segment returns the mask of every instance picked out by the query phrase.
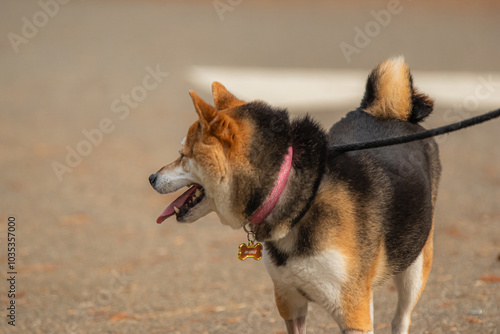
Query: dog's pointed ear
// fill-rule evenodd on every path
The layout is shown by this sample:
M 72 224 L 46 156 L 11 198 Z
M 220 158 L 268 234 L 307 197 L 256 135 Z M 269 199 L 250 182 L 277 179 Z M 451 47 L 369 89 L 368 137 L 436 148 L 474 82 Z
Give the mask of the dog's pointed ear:
M 223 110 L 236 107 L 241 105 L 246 104 L 246 102 L 238 99 L 232 94 L 219 82 L 216 81 L 212 83 L 212 93 L 214 100 L 215 108 L 218 110 Z
M 234 144 L 236 136 L 238 132 L 238 124 L 229 116 L 222 113 L 199 97 L 192 89 L 189 93 L 193 101 L 197 113 L 198 113 L 201 126 L 202 135 L 206 138 L 215 137 L 219 139 L 223 143 L 225 151 L 229 150 Z M 245 102 L 237 100 L 243 105 Z M 232 103 L 237 103 L 233 101 Z
M 217 115 L 217 110 L 212 106 L 206 102 L 201 98 L 192 90 L 188 91 L 191 97 L 196 111 L 203 125 L 207 124 L 206 125 L 208 126 Z

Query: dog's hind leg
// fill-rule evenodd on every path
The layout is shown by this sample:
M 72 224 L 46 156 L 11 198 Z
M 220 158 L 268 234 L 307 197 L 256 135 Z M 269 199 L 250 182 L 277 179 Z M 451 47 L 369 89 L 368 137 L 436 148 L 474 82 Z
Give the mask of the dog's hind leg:
M 431 230 L 427 241 L 421 253 L 411 266 L 409 267 L 403 272 L 394 277 L 394 281 L 398 294 L 398 303 L 396 312 L 392 322 L 392 334 L 406 334 L 408 333 L 411 321 L 411 313 L 419 298 L 425 286 L 432 264 L 433 240 L 432 241 L 433 231 Z
M 373 290 L 371 294 L 370 305 L 370 318 L 373 325 L 374 323 L 374 309 L 373 294 Z
M 306 318 L 308 306 L 308 301 L 300 292 L 293 288 L 285 289 L 275 286 L 275 298 L 278 309 L 281 316 L 284 320 L 287 328 L 288 334 L 306 334 Z

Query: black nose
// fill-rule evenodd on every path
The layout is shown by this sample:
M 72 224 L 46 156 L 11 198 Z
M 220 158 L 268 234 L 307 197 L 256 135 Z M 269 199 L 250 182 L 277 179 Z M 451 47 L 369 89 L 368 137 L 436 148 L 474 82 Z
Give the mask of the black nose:
M 149 177 L 149 181 L 152 186 L 154 186 L 155 180 L 156 182 L 157 175 L 155 172 L 153 175 L 152 173 Z

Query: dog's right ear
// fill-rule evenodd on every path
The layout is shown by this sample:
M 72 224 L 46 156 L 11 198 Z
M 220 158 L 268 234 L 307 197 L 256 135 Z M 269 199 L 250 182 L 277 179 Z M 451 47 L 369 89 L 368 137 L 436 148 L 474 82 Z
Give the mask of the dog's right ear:
M 227 115 L 221 113 L 212 106 L 199 97 L 195 92 L 191 90 L 189 92 L 196 110 L 199 116 L 199 121 L 201 126 L 202 136 L 207 139 L 211 137 L 218 138 L 224 145 L 225 152 L 234 145 L 238 131 L 238 124 Z
M 209 128 L 211 123 L 217 116 L 217 110 L 212 106 L 206 102 L 201 98 L 192 90 L 190 89 L 189 94 L 191 97 L 196 111 L 199 117 L 200 122 L 203 128 Z
M 212 93 L 214 100 L 215 106 L 217 110 L 223 110 L 233 108 L 241 105 L 246 104 L 246 102 L 238 99 L 231 93 L 219 82 L 216 81 L 212 83 Z

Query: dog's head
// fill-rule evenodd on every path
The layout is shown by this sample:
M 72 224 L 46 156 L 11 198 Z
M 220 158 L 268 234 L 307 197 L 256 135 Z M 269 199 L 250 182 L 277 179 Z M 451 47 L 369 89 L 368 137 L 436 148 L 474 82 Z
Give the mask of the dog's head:
M 179 158 L 150 176 L 149 180 L 154 189 L 163 194 L 174 192 L 184 187 L 189 187 L 186 191 L 166 208 L 158 218 L 156 223 L 160 223 L 175 214 L 178 222 L 193 222 L 213 211 L 217 213 L 222 223 L 237 228 L 242 226 L 245 217 L 243 217 L 245 209 L 238 206 L 233 197 L 240 195 L 242 184 L 242 178 L 237 176 L 251 169 L 248 157 L 250 139 L 254 131 L 254 126 L 249 118 L 241 117 L 242 107 L 246 102 L 239 100 L 233 95 L 220 83 L 214 82 L 212 86 L 212 91 L 215 107 L 204 101 L 193 91 L 189 92 L 199 119 L 190 126 L 179 153 Z

